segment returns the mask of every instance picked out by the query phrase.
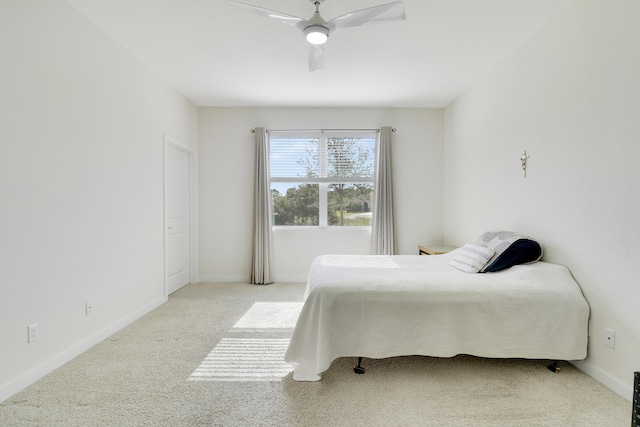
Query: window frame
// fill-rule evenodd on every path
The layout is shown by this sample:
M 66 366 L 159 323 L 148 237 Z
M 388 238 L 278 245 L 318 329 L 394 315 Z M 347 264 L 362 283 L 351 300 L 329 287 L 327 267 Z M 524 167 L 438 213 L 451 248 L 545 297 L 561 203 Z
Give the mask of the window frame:
M 269 169 L 269 177 L 270 189 L 274 183 L 289 184 L 318 184 L 319 199 L 318 204 L 318 225 L 275 225 L 273 198 L 271 199 L 272 221 L 272 229 L 300 230 L 305 229 L 315 230 L 319 229 L 340 230 L 348 229 L 365 230 L 372 230 L 373 218 L 367 226 L 353 225 L 343 226 L 329 224 L 329 185 L 334 184 L 370 184 L 372 188 L 372 201 L 373 203 L 375 169 L 376 163 L 375 159 L 379 132 L 378 130 L 352 130 L 330 131 L 301 131 L 269 131 L 268 135 L 270 147 L 269 154 L 271 158 L 271 139 L 304 139 L 308 140 L 319 139 L 319 177 L 300 176 L 296 177 L 273 177 Z M 326 177 L 328 168 L 327 157 L 328 148 L 327 141 L 331 138 L 360 138 L 373 139 L 374 145 L 372 156 L 373 170 L 370 177 Z

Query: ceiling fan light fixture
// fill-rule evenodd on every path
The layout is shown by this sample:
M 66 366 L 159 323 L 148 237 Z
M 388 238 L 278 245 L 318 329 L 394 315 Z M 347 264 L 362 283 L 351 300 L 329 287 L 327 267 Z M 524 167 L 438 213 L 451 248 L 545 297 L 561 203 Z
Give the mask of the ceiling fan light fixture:
M 228 0 L 229 4 L 249 12 L 290 25 L 303 32 L 309 44 L 309 71 L 314 71 L 323 67 L 324 48 L 330 34 L 342 28 L 357 27 L 369 24 L 405 20 L 406 16 L 403 2 L 399 0 L 384 4 L 350 12 L 327 21 L 320 15 L 319 8 L 326 0 L 309 0 L 315 8 L 315 14 L 309 19 L 304 19 L 299 17 L 244 3 L 238 1 Z
M 312 25 L 304 28 L 304 33 L 308 42 L 315 45 L 319 45 L 323 44 L 327 41 L 329 34 L 329 29 L 322 25 Z

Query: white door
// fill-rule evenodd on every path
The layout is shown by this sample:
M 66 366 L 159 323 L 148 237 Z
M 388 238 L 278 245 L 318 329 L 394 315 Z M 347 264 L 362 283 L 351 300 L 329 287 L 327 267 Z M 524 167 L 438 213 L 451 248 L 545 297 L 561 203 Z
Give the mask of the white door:
M 189 283 L 191 274 L 190 269 L 190 203 L 190 154 L 168 144 L 166 150 L 166 168 L 165 172 L 166 200 L 166 256 L 167 290 L 169 295 Z

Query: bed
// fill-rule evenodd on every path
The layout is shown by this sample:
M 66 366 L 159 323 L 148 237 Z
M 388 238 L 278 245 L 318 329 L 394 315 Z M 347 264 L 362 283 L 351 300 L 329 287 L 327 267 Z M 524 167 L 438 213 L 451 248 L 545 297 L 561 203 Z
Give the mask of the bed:
M 341 357 L 383 358 L 407 355 L 450 357 L 461 354 L 492 358 L 516 358 L 562 360 L 580 360 L 585 358 L 587 350 L 589 307 L 579 287 L 566 267 L 542 261 L 524 265 L 514 265 L 497 272 L 482 274 L 471 274 L 451 266 L 460 256 L 462 248 L 447 254 L 428 256 L 408 255 L 388 256 L 326 255 L 316 258 L 311 265 L 303 307 L 285 356 L 285 361 L 294 367 L 293 379 L 299 381 L 318 381 L 334 360 Z

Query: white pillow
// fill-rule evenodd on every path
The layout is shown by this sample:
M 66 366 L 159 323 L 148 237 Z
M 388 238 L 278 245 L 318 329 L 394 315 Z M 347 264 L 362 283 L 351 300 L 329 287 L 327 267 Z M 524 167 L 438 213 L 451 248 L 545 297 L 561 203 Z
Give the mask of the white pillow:
M 478 273 L 495 253 L 493 250 L 486 247 L 472 244 L 465 244 L 463 247 L 456 250 L 454 258 L 450 261 L 449 265 L 468 273 Z

